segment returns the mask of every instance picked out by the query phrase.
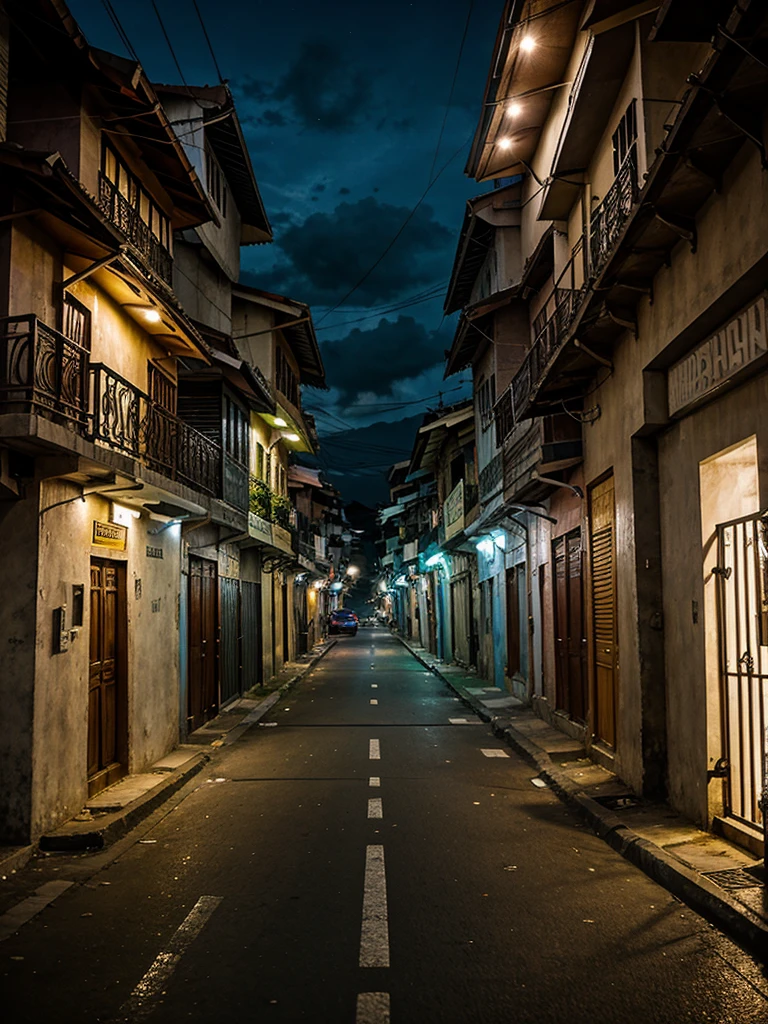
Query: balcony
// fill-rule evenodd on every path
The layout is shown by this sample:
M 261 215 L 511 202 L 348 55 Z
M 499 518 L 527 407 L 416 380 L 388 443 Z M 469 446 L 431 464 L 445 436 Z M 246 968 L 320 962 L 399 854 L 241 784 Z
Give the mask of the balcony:
M 518 426 L 505 445 L 503 456 L 504 499 L 509 502 L 537 502 L 548 496 L 555 485 L 541 481 L 540 477 L 552 477 L 559 472 L 579 464 L 582 460 L 582 448 L 581 425 L 567 416 L 563 414 L 543 417 Z
M 590 244 L 589 248 L 591 277 L 595 278 L 605 263 L 638 196 L 637 149 L 634 144 L 629 151 L 615 179 L 604 199 L 593 212 L 590 221 Z
M 99 205 L 107 218 L 121 230 L 132 244 L 140 253 L 150 268 L 157 276 L 170 285 L 172 281 L 172 257 L 168 251 L 155 236 L 149 227 L 140 216 L 139 212 L 119 190 L 116 186 L 104 176 L 100 174 L 99 187 Z
M 217 444 L 156 403 L 136 386 L 103 364 L 92 364 L 90 368 L 92 381 L 92 409 L 90 438 L 97 443 L 141 459 L 153 469 L 167 477 L 214 496 L 220 494 L 221 450 Z
M 48 326 L 33 315 L 4 317 L 0 322 L 0 409 L 4 412 L 30 412 L 63 419 L 84 430 L 88 422 L 88 385 L 89 351 Z

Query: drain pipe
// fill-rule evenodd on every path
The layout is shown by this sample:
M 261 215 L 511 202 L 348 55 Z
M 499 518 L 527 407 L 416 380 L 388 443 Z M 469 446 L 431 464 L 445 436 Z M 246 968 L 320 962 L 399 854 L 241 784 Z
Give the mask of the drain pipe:
M 554 479 L 554 478 L 543 476 L 534 471 L 533 478 L 538 481 L 546 484 L 570 490 L 574 494 L 580 499 L 584 498 L 583 490 L 578 486 Z

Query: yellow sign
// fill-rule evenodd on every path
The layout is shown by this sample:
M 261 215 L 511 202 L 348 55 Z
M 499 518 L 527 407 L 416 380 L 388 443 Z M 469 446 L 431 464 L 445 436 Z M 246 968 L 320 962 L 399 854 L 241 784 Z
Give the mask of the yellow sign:
M 94 521 L 92 543 L 95 546 L 124 551 L 126 549 L 127 529 L 125 526 L 109 523 Z

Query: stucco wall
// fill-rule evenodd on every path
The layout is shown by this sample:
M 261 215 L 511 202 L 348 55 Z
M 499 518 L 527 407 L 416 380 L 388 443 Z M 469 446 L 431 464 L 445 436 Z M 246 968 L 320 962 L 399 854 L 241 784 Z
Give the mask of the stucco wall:
M 90 545 L 94 520 L 109 522 L 110 500 L 93 495 L 45 511 L 41 516 L 37 619 L 37 660 L 35 676 L 33 833 L 44 831 L 78 812 L 87 797 L 87 728 L 90 616 L 90 557 L 109 559 L 126 564 L 128 753 L 128 771 L 142 771 L 174 746 L 178 739 L 179 652 L 178 647 L 179 527 L 171 527 L 159 534 L 150 533 L 161 525 L 145 515 L 129 527 L 125 553 Z M 72 584 L 85 585 L 84 622 L 64 653 L 53 653 L 53 610 L 65 603 L 71 618 Z M 79 489 L 64 481 L 54 480 L 42 484 L 42 508 L 78 495 Z M 163 559 L 146 557 L 146 546 L 163 549 Z

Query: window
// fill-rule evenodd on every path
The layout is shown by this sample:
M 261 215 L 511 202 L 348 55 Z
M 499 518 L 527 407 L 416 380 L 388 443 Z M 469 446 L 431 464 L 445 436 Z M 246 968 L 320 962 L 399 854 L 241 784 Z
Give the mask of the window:
M 266 463 L 264 446 L 257 442 L 256 442 L 255 465 L 255 476 L 260 480 L 265 480 Z
M 276 351 L 276 388 L 283 394 L 298 408 L 299 404 L 299 399 L 298 380 L 292 368 L 282 347 L 278 343 Z
M 170 253 L 171 247 L 171 227 L 169 219 L 143 187 L 137 177 L 130 171 L 117 153 L 109 146 L 105 144 L 102 161 L 102 175 L 121 196 L 126 209 L 110 208 L 109 216 L 124 228 L 130 231 L 130 225 L 123 222 L 127 216 L 133 221 L 136 215 L 148 227 L 158 242 Z M 110 199 L 110 207 L 115 200 Z
M 223 447 L 226 453 L 236 462 L 247 467 L 248 457 L 248 438 L 249 416 L 229 397 L 225 395 L 224 400 L 222 432 L 223 438 Z
M 617 128 L 612 137 L 613 151 L 613 164 L 615 177 L 624 163 L 637 138 L 636 102 L 634 98 L 630 103 Z
M 64 293 L 62 332 L 68 339 L 84 349 L 90 351 L 91 342 L 90 330 L 91 315 L 89 309 L 68 293 Z
M 477 406 L 480 416 L 481 427 L 483 431 L 487 430 L 493 422 L 494 416 L 494 406 L 496 398 L 495 387 L 495 374 L 492 374 L 490 378 L 485 379 L 481 378 L 480 384 L 476 393 Z
M 210 147 L 206 147 L 206 177 L 208 194 L 223 217 L 227 216 L 227 184 L 220 166 Z

